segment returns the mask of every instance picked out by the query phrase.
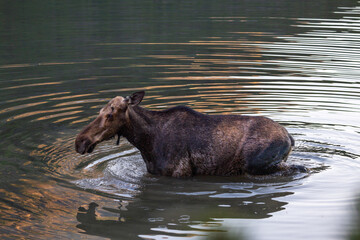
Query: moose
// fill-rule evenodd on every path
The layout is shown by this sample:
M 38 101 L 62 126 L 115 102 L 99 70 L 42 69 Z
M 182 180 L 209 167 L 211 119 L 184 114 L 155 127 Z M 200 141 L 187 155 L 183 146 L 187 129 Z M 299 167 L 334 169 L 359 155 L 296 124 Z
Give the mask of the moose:
M 242 174 L 259 175 L 270 174 L 295 167 L 284 164 L 294 145 L 294 139 L 283 126 L 268 118 L 260 116 L 228 115 L 211 115 L 203 114 L 185 106 L 178 106 L 160 111 L 152 111 L 139 106 L 145 94 L 144 90 L 125 97 L 117 96 L 101 109 L 99 115 L 77 135 L 75 142 L 75 149 L 79 154 L 91 153 L 97 144 L 117 136 L 117 144 L 119 144 L 120 136 L 124 137 L 139 150 L 144 161 L 148 172 L 152 174 L 175 177 L 187 177 L 198 175 L 233 176 Z

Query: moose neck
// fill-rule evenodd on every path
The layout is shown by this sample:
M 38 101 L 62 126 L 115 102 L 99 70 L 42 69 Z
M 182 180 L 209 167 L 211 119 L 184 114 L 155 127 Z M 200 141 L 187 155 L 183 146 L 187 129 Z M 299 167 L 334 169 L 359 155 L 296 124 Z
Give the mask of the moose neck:
M 122 135 L 127 138 L 128 141 L 136 147 L 142 152 L 147 150 L 152 144 L 152 139 L 154 128 L 154 123 L 156 112 L 151 111 L 137 106 L 134 107 L 129 107 L 126 113 L 126 124 L 122 132 Z

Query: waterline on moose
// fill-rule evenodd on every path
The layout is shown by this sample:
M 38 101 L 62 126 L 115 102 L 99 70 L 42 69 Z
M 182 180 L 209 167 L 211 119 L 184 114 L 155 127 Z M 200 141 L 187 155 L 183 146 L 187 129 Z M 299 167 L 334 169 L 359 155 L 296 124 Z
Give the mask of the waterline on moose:
M 76 138 L 75 147 L 77 152 L 83 154 L 92 152 L 97 144 L 118 135 L 118 144 L 120 136 L 124 136 L 127 140 L 139 150 L 146 164 L 147 171 L 151 174 L 178 177 L 183 177 L 197 175 L 208 175 L 229 176 L 245 174 L 268 174 L 280 171 L 296 170 L 307 171 L 304 167 L 294 165 L 290 166 L 284 164 L 294 145 L 294 140 L 285 128 L 268 118 L 259 116 L 225 115 L 205 115 L 182 105 L 161 111 L 151 111 L 139 106 L 146 92 L 142 91 L 127 97 L 115 97 L 104 107 L 100 111 L 98 117 L 81 131 Z

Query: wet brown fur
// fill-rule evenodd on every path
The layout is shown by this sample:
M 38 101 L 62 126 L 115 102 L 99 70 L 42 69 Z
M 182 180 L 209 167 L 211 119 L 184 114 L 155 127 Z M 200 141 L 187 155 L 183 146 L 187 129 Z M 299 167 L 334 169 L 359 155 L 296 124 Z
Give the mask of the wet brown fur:
M 177 177 L 183 177 L 197 175 L 218 175 L 225 176 L 238 175 L 246 173 L 255 174 L 267 174 L 275 172 L 285 167 L 282 162 L 286 160 L 295 142 L 285 128 L 268 118 L 259 116 L 223 115 L 210 115 L 202 114 L 184 106 L 180 106 L 161 111 L 151 111 L 138 106 L 144 96 L 144 92 L 138 92 L 129 97 L 115 97 L 101 110 L 99 116 L 79 133 L 75 143 L 77 152 L 81 153 L 92 152 L 95 146 L 100 142 L 109 139 L 117 134 L 123 136 L 140 151 L 149 172 L 153 174 Z

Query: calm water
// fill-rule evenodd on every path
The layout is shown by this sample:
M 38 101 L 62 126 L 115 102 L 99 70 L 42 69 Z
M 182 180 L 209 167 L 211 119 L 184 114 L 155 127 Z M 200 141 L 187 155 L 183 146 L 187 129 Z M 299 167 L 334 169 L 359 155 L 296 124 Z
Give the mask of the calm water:
M 356 200 L 360 193 L 360 67 L 360 2 L 331 0 L 305 1 L 271 1 L 259 0 L 225 1 L 79 1 L 74 2 L 52 1 L 0 1 L 0 212 L 0 234 L 2 239 L 104 239 L 203 239 L 212 234 L 242 236 L 251 239 L 346 239 L 352 228 L 360 228 L 354 222 Z M 74 136 L 91 120 L 108 100 L 117 95 L 124 96 L 141 89 L 147 90 L 142 106 L 155 110 L 178 105 L 187 105 L 201 112 L 211 114 L 242 114 L 267 116 L 283 124 L 295 138 L 296 146 L 288 162 L 308 166 L 310 173 L 290 176 L 244 177 L 197 177 L 189 179 L 174 179 L 149 175 L 138 151 L 123 139 L 118 147 L 113 140 L 99 145 L 93 154 L 82 156 L 74 152 Z

